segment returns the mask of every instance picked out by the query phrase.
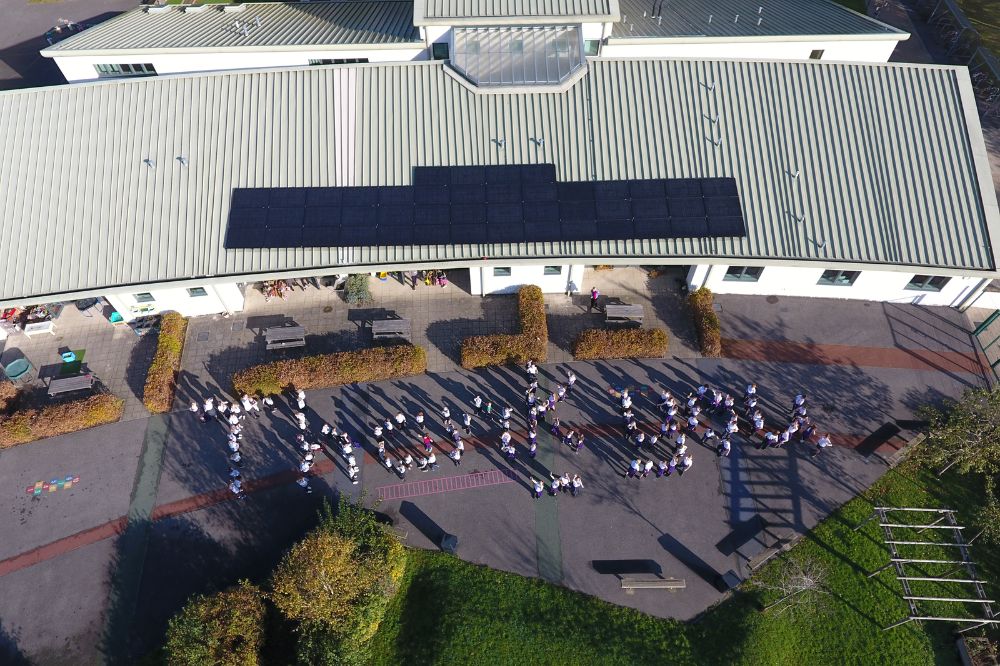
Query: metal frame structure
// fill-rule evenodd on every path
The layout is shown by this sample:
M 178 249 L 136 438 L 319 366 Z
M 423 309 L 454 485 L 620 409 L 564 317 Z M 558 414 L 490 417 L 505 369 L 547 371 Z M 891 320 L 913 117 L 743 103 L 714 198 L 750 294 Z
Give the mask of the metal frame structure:
M 871 516 L 853 529 L 857 531 L 873 520 L 878 519 L 883 532 L 883 540 L 890 554 L 890 562 L 867 575 L 871 578 L 891 567 L 895 567 L 896 577 L 902 587 L 903 593 L 901 597 L 909 606 L 909 616 L 883 629 L 888 630 L 913 621 L 943 621 L 970 624 L 958 631 L 961 633 L 991 624 L 1000 624 L 991 607 L 996 601 L 987 597 L 983 584 L 977 577 L 974 564 L 969 552 L 971 542 L 967 543 L 962 534 L 964 527 L 958 523 L 953 510 L 949 509 L 902 507 L 882 507 L 876 506 Z M 922 613 L 918 605 L 919 601 L 980 604 L 982 611 L 982 617 L 967 618 L 935 616 Z M 966 584 L 973 587 L 976 597 L 948 597 L 915 595 L 911 589 L 911 582 L 942 582 Z M 960 558 L 938 559 L 917 558 L 902 556 L 898 546 L 930 546 L 948 548 L 957 548 Z M 952 542 L 919 541 L 910 539 L 897 539 L 892 529 L 915 529 L 917 534 L 930 529 L 948 530 L 952 537 Z M 936 577 L 909 575 L 904 567 L 908 564 L 945 564 L 956 565 L 946 573 Z M 928 524 L 912 524 L 901 522 L 893 522 L 887 517 L 890 512 L 931 513 L 939 515 L 937 519 Z M 968 574 L 968 578 L 954 578 L 950 576 L 962 570 Z

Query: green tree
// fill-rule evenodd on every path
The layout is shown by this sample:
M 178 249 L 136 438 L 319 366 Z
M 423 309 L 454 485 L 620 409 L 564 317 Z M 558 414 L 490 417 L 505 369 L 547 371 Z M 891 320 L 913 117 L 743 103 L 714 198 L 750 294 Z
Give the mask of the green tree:
M 312 532 L 288 551 L 273 575 L 270 598 L 286 618 L 302 623 L 324 625 L 335 627 L 349 618 L 356 602 L 375 582 L 377 571 L 360 563 L 354 556 L 358 545 L 349 539 L 322 528 Z
M 240 581 L 236 586 L 209 596 L 199 595 L 190 599 L 182 610 L 169 621 L 164 651 L 166 663 L 173 666 L 253 666 L 259 663 L 259 652 L 263 642 L 265 605 L 261 590 L 247 581 Z
M 941 474 L 952 466 L 962 473 L 977 472 L 990 476 L 995 475 L 1000 468 L 1000 388 L 994 389 L 970 389 L 965 391 L 960 400 L 947 403 L 943 408 L 925 407 L 919 411 L 929 422 L 927 440 L 918 448 L 918 455 Z

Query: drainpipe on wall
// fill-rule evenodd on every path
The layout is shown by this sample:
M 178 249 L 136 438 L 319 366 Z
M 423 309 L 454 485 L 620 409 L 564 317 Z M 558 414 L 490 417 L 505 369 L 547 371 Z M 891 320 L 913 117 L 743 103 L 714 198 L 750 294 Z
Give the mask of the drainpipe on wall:
M 964 312 L 970 308 L 989 285 L 992 281 L 992 279 L 982 279 L 965 297 L 960 300 L 958 304 L 954 306 L 959 312 Z

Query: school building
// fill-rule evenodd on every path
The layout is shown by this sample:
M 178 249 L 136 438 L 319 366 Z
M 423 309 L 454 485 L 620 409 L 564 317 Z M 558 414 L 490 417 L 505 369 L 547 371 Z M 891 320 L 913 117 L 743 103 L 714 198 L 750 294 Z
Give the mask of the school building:
M 673 0 L 648 4 L 605 0 L 363 2 L 140 8 L 45 49 L 75 84 L 0 93 L 0 233 L 10 247 L 0 268 L 0 307 L 104 296 L 125 319 L 172 309 L 190 315 L 240 311 L 249 285 L 265 280 L 400 270 L 468 271 L 474 293 L 502 293 L 532 282 L 548 292 L 586 291 L 582 268 L 595 265 L 683 266 L 691 289 L 705 285 L 717 292 L 853 298 L 968 307 L 998 278 L 995 242 L 1000 236 L 1000 217 L 971 83 L 966 68 L 882 63 L 904 34 L 824 0 L 760 3 L 726 2 L 727 14 L 704 15 L 706 3 Z

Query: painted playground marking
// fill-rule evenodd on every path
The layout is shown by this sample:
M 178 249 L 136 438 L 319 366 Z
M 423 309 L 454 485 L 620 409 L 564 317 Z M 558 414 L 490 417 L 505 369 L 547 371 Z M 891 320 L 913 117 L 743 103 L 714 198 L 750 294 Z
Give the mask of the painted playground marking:
M 69 475 L 64 478 L 54 478 L 47 482 L 43 481 L 38 481 L 34 484 L 26 488 L 26 494 L 34 496 L 38 496 L 45 492 L 53 493 L 59 490 L 68 489 L 79 483 L 81 477 Z
M 378 487 L 378 496 L 380 500 L 391 499 L 403 499 L 425 495 L 497 485 L 514 482 L 514 478 L 499 470 L 491 470 L 484 472 L 475 472 L 467 474 Z

